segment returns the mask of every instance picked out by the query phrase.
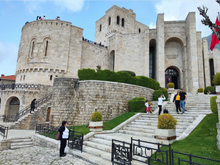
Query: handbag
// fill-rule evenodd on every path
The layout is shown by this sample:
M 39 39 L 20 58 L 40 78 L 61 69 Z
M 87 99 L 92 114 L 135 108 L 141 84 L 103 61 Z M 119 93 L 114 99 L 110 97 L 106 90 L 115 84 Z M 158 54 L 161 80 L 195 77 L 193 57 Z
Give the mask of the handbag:
M 61 135 L 59 131 L 57 135 L 56 134 L 56 139 L 59 140 L 60 140 Z

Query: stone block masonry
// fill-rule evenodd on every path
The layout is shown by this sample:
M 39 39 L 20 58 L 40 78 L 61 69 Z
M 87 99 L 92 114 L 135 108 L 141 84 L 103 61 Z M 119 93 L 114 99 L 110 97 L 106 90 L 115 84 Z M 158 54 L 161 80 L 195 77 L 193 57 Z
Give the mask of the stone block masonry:
M 69 78 L 55 78 L 54 85 L 54 95 L 52 103 L 51 116 L 50 124 L 54 126 L 59 126 L 63 120 L 67 120 L 70 125 L 83 125 L 88 123 L 90 119 L 91 115 L 96 109 L 102 113 L 103 117 L 103 121 L 108 121 L 124 113 L 129 111 L 128 105 L 128 101 L 136 97 L 144 97 L 145 99 L 152 100 L 154 90 L 147 88 L 139 86 L 122 83 L 111 82 L 90 80 L 84 81 L 79 81 L 79 87 L 75 88 L 74 89 L 74 85 L 77 79 Z

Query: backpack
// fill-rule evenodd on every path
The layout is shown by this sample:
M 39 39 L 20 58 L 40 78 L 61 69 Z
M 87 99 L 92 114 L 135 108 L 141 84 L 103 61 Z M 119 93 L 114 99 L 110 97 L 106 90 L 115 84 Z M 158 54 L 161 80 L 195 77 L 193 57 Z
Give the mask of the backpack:
M 164 109 L 163 112 L 165 114 L 169 114 L 169 111 L 166 109 Z

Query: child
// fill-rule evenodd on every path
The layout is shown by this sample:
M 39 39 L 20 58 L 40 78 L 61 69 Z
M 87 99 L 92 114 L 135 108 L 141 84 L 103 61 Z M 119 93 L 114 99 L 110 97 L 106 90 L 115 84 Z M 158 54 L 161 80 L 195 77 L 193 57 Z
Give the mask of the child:
M 148 100 L 147 99 L 145 104 L 146 108 L 146 112 L 148 115 L 150 111 L 149 108 Z

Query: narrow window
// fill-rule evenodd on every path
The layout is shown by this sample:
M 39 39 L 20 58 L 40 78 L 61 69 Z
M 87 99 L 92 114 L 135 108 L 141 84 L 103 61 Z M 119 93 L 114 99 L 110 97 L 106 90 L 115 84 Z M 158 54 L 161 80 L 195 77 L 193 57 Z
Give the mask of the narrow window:
M 47 111 L 47 116 L 46 121 L 48 122 L 50 119 L 51 107 L 49 107 Z
M 102 29 L 102 25 L 100 23 L 100 33 Z
M 53 77 L 54 76 L 50 75 L 50 79 L 52 82 Z
M 121 17 L 117 16 L 117 23 L 119 26 L 120 22 L 120 18 Z
M 109 22 L 109 25 L 111 25 L 111 17 L 109 17 L 109 21 L 108 19 Z
M 141 29 L 139 29 L 139 33 L 141 33 Z
M 213 59 L 209 59 L 210 75 L 211 85 L 214 86 L 213 82 L 214 74 L 215 76 L 214 65 L 214 60 Z
M 23 77 L 23 81 L 25 81 L 25 74 Z
M 33 53 L 35 44 L 33 40 L 32 44 L 31 57 L 33 57 Z
M 46 41 L 45 54 L 45 58 L 47 55 L 48 45 L 48 41 Z
M 20 82 L 22 79 L 22 75 L 20 78 Z
M 122 18 L 122 27 L 124 27 L 124 18 Z

